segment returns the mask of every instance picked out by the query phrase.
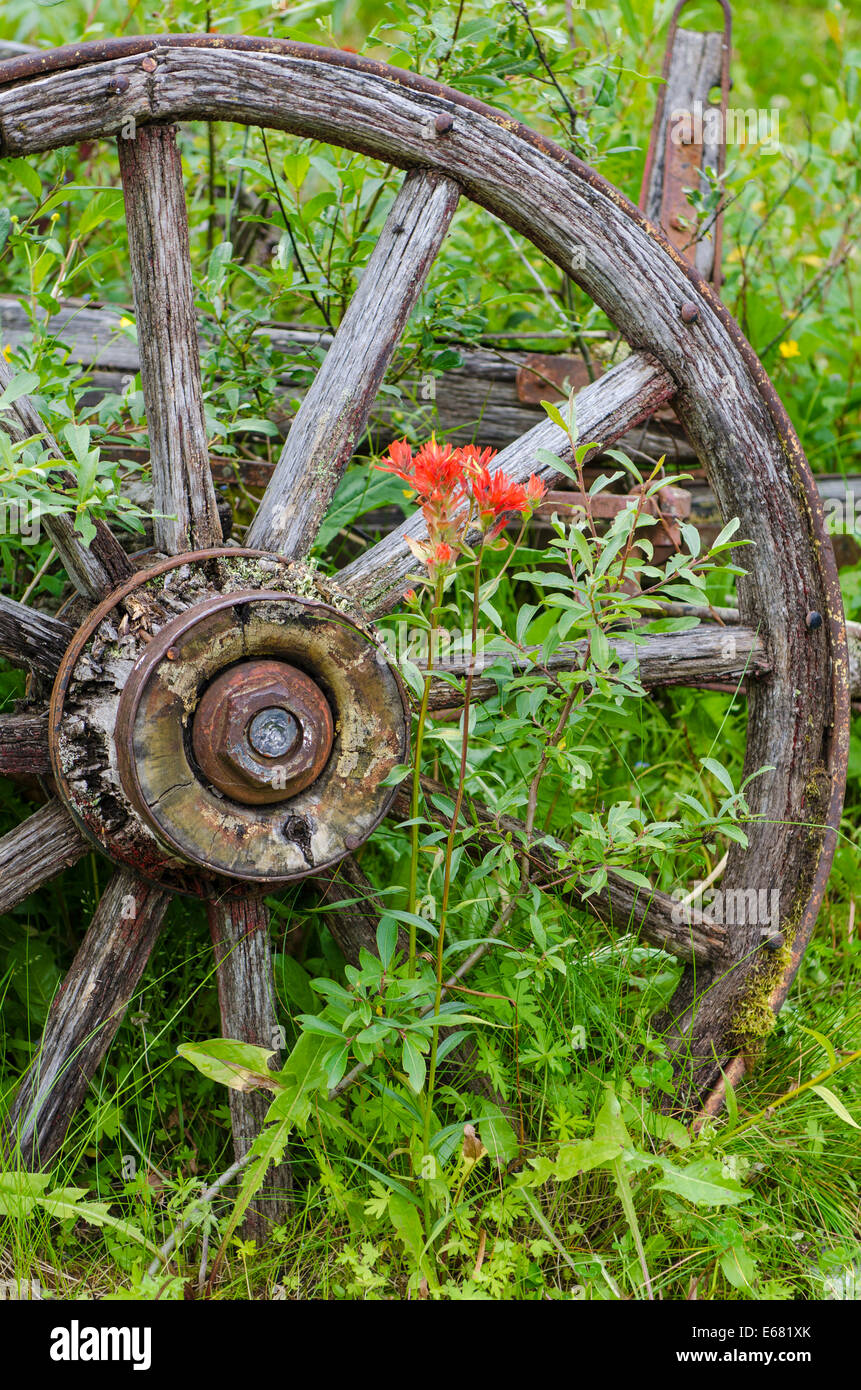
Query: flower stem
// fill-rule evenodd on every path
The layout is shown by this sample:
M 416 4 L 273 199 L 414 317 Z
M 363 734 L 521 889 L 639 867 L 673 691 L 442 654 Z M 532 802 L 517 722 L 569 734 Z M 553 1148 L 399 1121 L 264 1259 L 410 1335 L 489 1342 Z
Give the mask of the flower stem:
M 419 843 L 419 826 L 418 822 L 422 752 L 432 677 L 437 613 L 442 601 L 443 580 L 439 578 L 436 585 L 428 635 L 428 654 L 417 728 L 413 768 L 411 806 L 411 850 L 408 907 L 411 919 L 409 923 L 409 943 L 408 974 L 410 979 L 415 977 L 417 947 L 416 928 L 417 886 Z
M 477 643 L 481 562 L 483 553 L 483 544 L 474 561 L 472 621 L 470 655 L 470 662 L 465 685 L 459 778 L 452 817 L 445 848 L 444 876 L 436 954 L 436 982 L 424 1122 L 423 1152 L 428 1155 L 430 1147 L 430 1134 L 439 1038 L 439 1013 L 442 995 L 445 934 L 451 883 L 451 870 L 454 845 L 463 801 L 469 744 L 469 722 Z M 425 1189 L 425 1210 L 427 1223 L 427 1194 Z

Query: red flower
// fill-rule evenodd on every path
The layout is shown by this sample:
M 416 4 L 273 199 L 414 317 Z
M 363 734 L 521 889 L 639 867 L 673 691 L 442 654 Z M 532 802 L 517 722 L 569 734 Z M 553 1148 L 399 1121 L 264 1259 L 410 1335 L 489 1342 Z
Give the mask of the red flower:
M 533 472 L 530 477 L 526 485 L 526 496 L 532 510 L 543 498 L 546 492 L 546 486 Z
M 459 451 L 465 472 L 468 476 L 473 477 L 483 469 L 486 471 L 489 464 L 496 456 L 497 451 L 488 447 L 480 451 L 475 445 L 469 444 L 461 447 Z
M 411 448 L 405 440 L 393 441 L 386 456 L 378 467 L 393 474 L 409 485 L 422 503 L 442 503 L 453 507 L 464 500 L 464 478 L 459 452 L 447 444 L 439 444 L 433 436 L 430 441 L 419 447 L 414 456 Z
M 514 482 L 500 469 L 491 474 L 487 466 L 483 464 L 471 481 L 471 487 L 477 510 L 482 531 L 489 532 L 491 539 L 500 533 L 512 513 L 526 513 L 529 509 L 525 487 Z

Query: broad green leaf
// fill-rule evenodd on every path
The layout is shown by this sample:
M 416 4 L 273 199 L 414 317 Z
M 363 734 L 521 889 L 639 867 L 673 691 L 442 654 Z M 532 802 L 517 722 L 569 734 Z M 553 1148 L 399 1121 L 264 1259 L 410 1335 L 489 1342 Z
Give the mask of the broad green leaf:
M 581 1173 L 610 1163 L 620 1155 L 623 1147 L 610 1136 L 599 1139 L 585 1139 L 560 1147 L 555 1166 L 555 1175 L 558 1181 L 566 1181 Z
M 398 934 L 398 924 L 390 915 L 384 915 L 380 920 L 376 933 L 377 946 L 380 960 L 384 968 L 388 969 L 394 955 L 397 944 Z
M 177 1048 L 177 1052 L 206 1076 L 235 1090 L 246 1091 L 262 1088 L 277 1092 L 283 1088 L 283 1083 L 268 1068 L 268 1062 L 276 1053 L 272 1050 L 230 1039 L 218 1039 L 203 1043 L 182 1043 Z
M 729 773 L 718 761 L 710 757 L 704 757 L 701 764 L 716 777 L 721 784 L 728 792 L 733 793 L 735 789 Z
M 664 1176 L 654 1184 L 655 1189 L 673 1193 L 686 1199 L 696 1206 L 736 1205 L 752 1196 L 736 1179 L 724 1175 L 720 1163 L 712 1159 L 701 1159 L 681 1168 L 666 1160 L 660 1161 Z
M 400 1193 L 392 1191 L 388 1201 L 388 1210 L 394 1229 L 406 1252 L 417 1268 L 423 1273 L 428 1274 L 428 1261 L 424 1248 L 425 1243 L 420 1213 L 414 1203 Z

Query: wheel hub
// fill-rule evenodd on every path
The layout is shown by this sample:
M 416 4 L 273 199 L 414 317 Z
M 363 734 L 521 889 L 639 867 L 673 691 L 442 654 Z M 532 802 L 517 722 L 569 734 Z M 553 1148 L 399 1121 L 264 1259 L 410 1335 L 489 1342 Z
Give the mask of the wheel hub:
M 259 660 L 240 663 L 219 675 L 204 693 L 192 722 L 192 747 L 198 765 L 208 780 L 225 795 L 243 804 L 272 803 L 289 799 L 314 781 L 324 768 L 332 748 L 334 732 L 331 710 L 320 687 L 300 670 L 281 661 Z
M 395 789 L 381 785 L 394 765 L 405 759 L 408 740 L 406 704 L 401 686 L 370 626 L 328 602 L 289 591 L 299 576 L 295 568 L 260 553 L 232 550 L 183 556 L 158 565 L 101 605 L 80 629 L 65 658 L 52 697 L 52 762 L 59 791 L 84 829 L 111 857 L 176 890 L 211 895 L 213 877 L 271 885 L 321 871 L 358 846 L 371 832 L 389 807 Z M 135 587 L 164 612 L 165 621 L 152 633 L 130 627 L 120 608 Z

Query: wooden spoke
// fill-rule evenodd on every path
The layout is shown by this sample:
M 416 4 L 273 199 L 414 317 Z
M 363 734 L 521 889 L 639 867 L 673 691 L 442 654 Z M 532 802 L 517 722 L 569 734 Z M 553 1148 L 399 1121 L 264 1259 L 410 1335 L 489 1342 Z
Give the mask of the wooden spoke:
M 15 780 L 30 780 L 50 774 L 50 764 L 48 738 L 47 709 L 35 710 L 0 716 L 0 776 Z
M 64 622 L 10 599 L 0 596 L 0 654 L 14 664 L 39 673 L 53 681 L 63 656 L 74 634 L 74 629 Z
M 726 947 L 724 927 L 697 912 L 690 913 L 691 921 L 681 921 L 677 903 L 667 894 L 658 890 L 647 891 L 632 884 L 615 871 L 609 870 L 607 888 L 584 898 L 585 886 L 573 871 L 567 875 L 560 871 L 545 836 L 528 836 L 525 823 L 514 817 L 495 813 L 491 808 L 469 796 L 464 801 L 464 820 L 478 831 L 467 843 L 467 853 L 483 854 L 489 851 L 501 833 L 511 833 L 516 842 L 528 848 L 532 882 L 539 884 L 553 884 L 555 891 L 567 896 L 618 932 L 639 932 L 644 939 L 688 963 L 695 961 L 701 964 L 717 960 Z M 447 823 L 447 816 L 436 807 L 432 798 L 436 795 L 450 796 L 443 784 L 428 777 L 421 777 L 428 815 L 441 823 Z M 407 818 L 410 814 L 409 795 L 402 787 L 394 802 L 393 813 Z M 488 826 L 488 833 L 482 833 L 482 826 Z
M 68 512 L 41 518 L 41 523 L 61 558 L 67 572 L 80 592 L 95 599 L 103 597 L 133 573 L 133 566 L 119 542 L 103 521 L 96 522 L 96 534 L 87 548 L 74 528 L 74 518 Z M 0 426 L 15 443 L 38 435 L 52 457 L 63 458 L 58 443 L 49 432 L 28 396 L 17 398 L 9 411 L 0 416 Z M 0 392 L 8 385 L 13 374 L 5 359 L 0 354 Z M 58 481 L 64 488 L 75 489 L 76 483 L 70 473 L 59 473 Z
M 78 861 L 91 847 L 78 829 L 70 814 L 59 800 L 52 800 L 0 839 L 0 912 L 7 912 L 67 867 Z
M 371 407 L 404 327 L 446 233 L 458 201 L 459 189 L 453 181 L 421 169 L 409 173 L 396 199 L 357 290 L 321 366 L 293 422 L 282 454 L 247 536 L 247 545 L 295 558 L 308 552 L 352 453 L 365 428 Z
M 186 209 L 180 157 L 173 126 L 139 127 L 132 139 L 119 138 L 118 145 L 126 209 L 130 263 L 135 301 L 155 503 L 154 534 L 156 549 L 172 555 L 219 544 L 222 536 L 210 466 L 203 406 Z
M 771 668 L 762 638 L 750 629 L 736 626 L 730 629 L 709 625 L 682 632 L 649 635 L 644 642 L 635 644 L 627 639 L 613 639 L 611 645 L 621 661 L 637 661 L 639 681 L 649 690 L 671 685 L 708 686 L 718 682 L 731 684 L 765 675 Z M 492 666 L 511 667 L 513 675 L 543 670 L 551 673 L 579 668 L 587 644 L 578 642 L 566 644 L 553 654 L 545 665 L 540 663 L 540 647 L 513 660 L 503 653 L 487 653 L 477 656 L 472 698 L 484 700 L 498 693 L 497 681 L 480 673 Z M 437 679 L 431 684 L 430 709 L 455 709 L 462 702 L 459 692 L 443 679 Z M 438 662 L 436 669 L 457 675 L 466 675 L 468 668 L 468 658 Z
M 262 898 L 250 894 L 244 897 L 218 900 L 207 907 L 216 961 L 223 1036 L 272 1050 L 277 1056 L 269 1063 L 275 1071 L 280 1065 L 280 1047 L 268 929 L 269 913 Z M 285 1221 L 288 1194 L 291 1186 L 291 1169 L 287 1161 L 268 1173 L 266 1193 L 258 1195 L 243 1224 L 247 1237 L 263 1241 L 271 1226 Z M 242 1159 L 262 1127 L 273 1096 L 263 1090 L 247 1091 L 229 1090 L 235 1158 Z
M 46 1166 L 52 1160 L 118 1028 L 155 944 L 170 894 L 145 882 L 126 870 L 115 873 L 103 895 L 70 970 L 53 1003 L 38 1053 L 25 1075 L 8 1116 L 5 1142 L 20 1151 L 20 1160 L 28 1167 Z
M 605 448 L 644 418 L 648 417 L 674 394 L 675 384 L 667 371 L 646 354 L 634 354 L 597 381 L 584 388 L 576 397 L 576 419 L 581 442 L 594 442 L 597 449 Z M 417 564 L 404 539 L 405 535 L 420 541 L 426 534 L 420 513 L 339 572 L 337 582 L 363 604 L 371 615 L 380 616 L 397 605 L 407 585 L 407 577 Z M 534 472 L 548 484 L 562 475 L 537 459 L 538 450 L 548 450 L 570 464 L 573 452 L 566 434 L 548 418 L 498 454 L 495 466 L 522 483 Z

